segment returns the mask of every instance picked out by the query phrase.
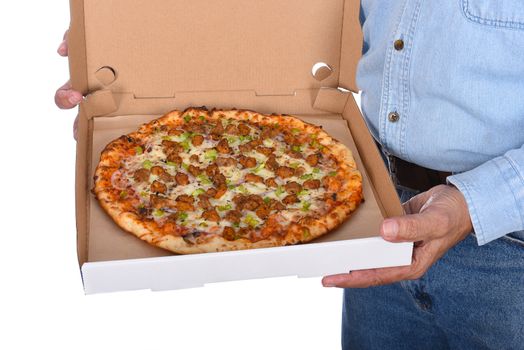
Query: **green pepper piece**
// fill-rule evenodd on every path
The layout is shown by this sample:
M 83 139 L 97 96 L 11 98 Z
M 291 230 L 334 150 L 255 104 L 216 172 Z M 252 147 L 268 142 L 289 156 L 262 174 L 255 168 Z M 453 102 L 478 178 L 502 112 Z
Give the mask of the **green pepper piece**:
M 302 202 L 302 211 L 309 211 L 310 208 L 312 204 L 310 203 L 312 202 L 305 201 L 307 202 Z
M 249 141 L 253 141 L 253 137 L 250 135 L 245 136 L 241 135 L 242 136 L 239 136 L 240 141 L 243 142 L 247 140 Z
M 310 146 L 316 148 L 320 150 L 324 149 L 324 146 L 319 143 L 319 142 L 315 140 L 310 143 Z
M 259 223 L 255 218 L 250 215 L 248 215 L 244 220 L 244 222 L 248 225 L 252 227 L 256 227 Z
M 147 170 L 151 170 L 151 169 L 153 166 L 152 162 L 149 160 L 145 160 L 142 164 L 143 168 Z
M 153 212 L 153 215 L 156 217 L 160 217 L 164 216 L 165 213 L 163 213 L 165 212 L 159 209 L 155 209 Z
M 213 183 L 211 181 L 205 174 L 201 174 L 197 176 L 197 178 L 201 183 L 205 185 L 209 185 Z
M 215 149 L 208 149 L 205 153 L 204 157 L 208 160 L 215 161 L 218 155 L 217 150 Z
M 294 145 L 293 147 L 292 145 L 292 150 L 295 152 L 302 152 L 302 150 L 300 146 L 296 145 Z
M 307 190 L 303 190 L 297 193 L 299 194 L 297 195 L 301 196 L 309 194 L 309 191 Z
M 197 197 L 201 194 L 205 193 L 206 191 L 202 189 L 198 189 L 196 190 L 195 190 L 192 194 L 193 197 Z
M 226 140 L 228 141 L 228 144 L 232 144 L 238 141 L 238 138 L 234 136 L 226 136 Z
M 143 148 L 141 146 L 137 146 L 136 148 L 135 146 L 135 151 L 136 155 L 142 155 L 143 153 Z
M 305 228 L 303 228 L 303 237 L 304 239 L 308 239 L 310 237 L 310 233 L 309 229 Z
M 263 163 L 259 164 L 254 170 L 253 169 L 254 173 L 258 173 L 259 172 L 265 168 L 265 163 Z
M 224 206 L 219 206 L 218 209 L 220 211 L 227 211 L 232 209 L 232 205 L 230 204 L 228 204 Z
M 189 142 L 190 141 L 184 141 L 179 144 L 184 148 L 184 149 L 186 152 L 190 150 L 191 146 Z

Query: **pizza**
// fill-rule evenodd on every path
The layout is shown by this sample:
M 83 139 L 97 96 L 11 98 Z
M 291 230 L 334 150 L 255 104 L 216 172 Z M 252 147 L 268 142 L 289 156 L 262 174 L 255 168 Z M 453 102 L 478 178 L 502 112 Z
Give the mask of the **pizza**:
M 349 149 L 316 126 L 289 115 L 267 115 L 245 110 L 209 110 L 205 108 L 190 108 L 184 111 L 175 111 L 141 126 L 137 131 L 121 137 L 109 143 L 103 151 L 95 173 L 93 193 L 106 213 L 124 230 L 153 245 L 177 253 L 186 254 L 281 246 L 308 242 L 333 230 L 348 218 L 357 208 L 363 199 L 361 174 Z

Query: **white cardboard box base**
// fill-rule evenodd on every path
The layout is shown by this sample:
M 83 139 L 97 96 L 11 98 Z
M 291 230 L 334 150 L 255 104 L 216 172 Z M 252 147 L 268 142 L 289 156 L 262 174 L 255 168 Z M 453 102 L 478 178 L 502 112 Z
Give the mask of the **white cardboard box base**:
M 86 294 L 149 289 L 157 291 L 197 287 L 201 287 L 208 283 L 272 277 L 294 276 L 303 277 L 315 277 L 370 268 L 410 265 L 411 258 L 412 243 L 392 244 L 378 237 L 323 243 L 312 243 L 304 245 L 227 252 L 140 259 L 85 263 L 81 268 Z

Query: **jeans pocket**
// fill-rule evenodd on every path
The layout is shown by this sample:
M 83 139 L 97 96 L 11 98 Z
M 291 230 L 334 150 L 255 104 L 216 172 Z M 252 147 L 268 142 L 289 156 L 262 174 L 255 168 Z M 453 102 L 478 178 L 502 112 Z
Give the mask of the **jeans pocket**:
M 502 237 L 504 239 L 508 242 L 511 243 L 518 245 L 524 248 L 524 231 L 516 231 L 518 232 L 514 232 Z
M 501 28 L 516 29 L 524 30 L 524 1 L 518 0 L 459 0 L 462 4 L 462 9 L 465 16 L 468 20 L 484 25 Z

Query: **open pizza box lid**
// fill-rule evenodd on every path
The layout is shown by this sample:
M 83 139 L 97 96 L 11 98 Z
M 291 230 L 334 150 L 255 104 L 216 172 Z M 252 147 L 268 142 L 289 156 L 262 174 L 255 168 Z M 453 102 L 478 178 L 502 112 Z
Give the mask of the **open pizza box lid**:
M 70 70 L 73 87 L 88 96 L 80 106 L 77 154 L 76 203 L 79 261 L 86 293 L 143 289 L 162 290 L 200 286 L 212 282 L 294 275 L 305 277 L 347 272 L 354 269 L 406 265 L 411 262 L 412 244 L 390 244 L 379 237 L 378 230 L 383 218 L 402 214 L 402 208 L 378 151 L 352 96 L 347 90 L 356 91 L 355 72 L 361 49 L 358 0 L 224 0 L 220 1 L 184 0 L 71 0 L 71 27 L 69 35 Z M 245 108 L 261 112 L 294 114 L 310 122 L 322 125 L 326 131 L 352 149 L 364 179 L 364 195 L 366 200 L 352 217 L 338 229 L 310 243 L 296 246 L 181 256 L 150 246 L 118 228 L 100 208 L 91 193 L 93 171 L 101 151 L 108 142 L 135 129 L 141 124 L 172 110 L 203 105 L 220 108 Z

